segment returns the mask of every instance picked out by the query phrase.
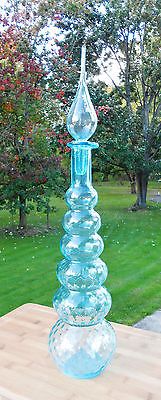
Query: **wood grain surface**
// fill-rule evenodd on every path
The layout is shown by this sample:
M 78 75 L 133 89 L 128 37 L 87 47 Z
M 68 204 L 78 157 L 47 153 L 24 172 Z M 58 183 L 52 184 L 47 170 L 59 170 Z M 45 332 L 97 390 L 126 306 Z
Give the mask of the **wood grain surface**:
M 58 317 L 51 308 L 34 304 L 26 304 L 6 315 L 0 319 L 0 400 L 161 400 L 161 335 L 131 327 L 118 324 L 112 324 L 116 332 L 117 338 L 117 350 L 111 366 L 99 377 L 89 380 L 79 380 L 70 378 L 63 375 L 52 362 L 48 353 L 48 332 Z

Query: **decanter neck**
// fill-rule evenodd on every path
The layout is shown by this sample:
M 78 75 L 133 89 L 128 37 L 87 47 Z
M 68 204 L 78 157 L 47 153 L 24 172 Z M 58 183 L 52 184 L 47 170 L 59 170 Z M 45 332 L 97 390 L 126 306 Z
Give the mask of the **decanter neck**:
M 80 185 L 91 186 L 92 182 L 91 167 L 91 150 L 99 147 L 97 143 L 93 142 L 86 142 L 88 141 L 81 142 L 77 141 L 68 143 L 68 148 L 69 146 L 72 150 L 71 155 L 71 186 Z
M 77 147 L 72 149 L 71 166 L 71 182 L 72 186 L 79 185 L 91 186 L 91 149 L 89 148 L 81 148 Z

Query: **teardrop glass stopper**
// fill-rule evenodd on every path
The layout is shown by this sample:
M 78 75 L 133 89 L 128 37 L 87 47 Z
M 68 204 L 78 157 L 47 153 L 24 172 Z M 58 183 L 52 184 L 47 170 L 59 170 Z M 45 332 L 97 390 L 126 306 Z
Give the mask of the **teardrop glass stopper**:
M 81 70 L 80 79 L 76 95 L 69 111 L 67 119 L 67 128 L 72 137 L 77 141 L 88 140 L 92 136 L 96 129 L 97 125 L 97 117 L 92 103 L 90 97 L 86 82 L 86 73 L 85 69 L 86 55 L 86 46 L 83 44 L 81 54 Z

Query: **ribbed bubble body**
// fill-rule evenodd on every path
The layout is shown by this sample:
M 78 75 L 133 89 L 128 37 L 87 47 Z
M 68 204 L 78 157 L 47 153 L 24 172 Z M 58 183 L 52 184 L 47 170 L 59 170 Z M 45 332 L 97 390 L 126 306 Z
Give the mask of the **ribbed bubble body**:
M 102 252 L 104 247 L 102 239 L 98 233 L 101 223 L 99 214 L 93 209 L 97 202 L 97 194 L 95 190 L 92 186 L 91 173 L 91 149 L 98 147 L 97 144 L 88 142 L 73 142 L 69 145 L 72 151 L 71 158 L 71 185 L 66 194 L 66 200 L 67 204 L 70 209 L 65 213 L 63 220 L 63 225 L 65 233 L 61 241 L 61 251 L 64 258 L 59 264 L 57 270 L 57 275 L 59 280 L 62 285 L 57 291 L 54 296 L 53 305 L 60 318 L 51 331 L 49 343 L 50 351 L 52 356 L 61 370 L 65 373 L 74 377 L 81 378 L 89 378 L 98 375 L 107 365 L 110 361 L 115 348 L 115 334 L 110 324 L 104 319 L 111 307 L 111 297 L 106 288 L 102 286 L 106 279 L 108 271 L 106 265 L 100 258 Z

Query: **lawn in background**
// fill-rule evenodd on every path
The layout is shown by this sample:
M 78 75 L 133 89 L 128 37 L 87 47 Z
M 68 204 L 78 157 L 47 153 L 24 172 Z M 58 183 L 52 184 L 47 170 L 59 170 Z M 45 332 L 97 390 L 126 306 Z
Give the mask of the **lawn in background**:
M 127 184 L 117 186 L 114 182 L 100 185 L 96 187 L 99 195 L 97 210 L 100 214 L 102 219 L 102 225 L 100 233 L 104 241 L 105 247 L 102 257 L 109 267 L 109 275 L 105 284 L 112 294 L 113 304 L 108 319 L 121 323 L 132 324 L 161 307 L 161 205 L 149 202 L 147 211 L 129 212 L 128 208 L 135 202 L 135 195 L 130 194 Z M 61 220 L 66 208 L 63 199 L 53 198 L 53 204 L 57 210 L 51 217 L 53 229 L 51 233 L 28 237 L 16 237 L 12 233 L 0 236 L 0 314 L 2 315 L 25 303 L 30 302 L 52 306 L 52 297 L 59 284 L 56 278 L 56 265 L 62 257 L 59 248 L 59 242 L 62 235 Z M 28 223 L 36 226 L 45 224 L 45 215 L 35 213 L 28 216 Z M 0 211 L 1 227 L 11 225 L 11 219 L 8 213 Z M 160 184 L 152 183 L 149 188 L 160 190 Z

